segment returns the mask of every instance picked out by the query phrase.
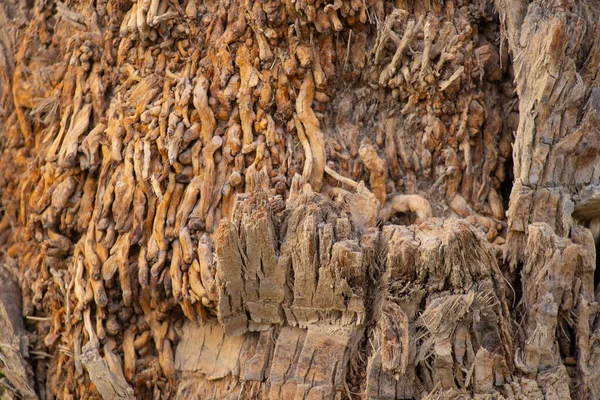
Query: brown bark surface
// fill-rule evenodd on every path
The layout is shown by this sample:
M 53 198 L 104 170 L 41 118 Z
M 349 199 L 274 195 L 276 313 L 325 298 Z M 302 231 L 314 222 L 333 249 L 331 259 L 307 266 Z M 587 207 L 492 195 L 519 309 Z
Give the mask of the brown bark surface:
M 600 316 L 594 276 L 600 212 L 600 77 L 600 10 L 594 1 L 460 0 L 430 1 L 330 0 L 6 0 L 0 3 L 0 267 L 0 398 L 401 399 L 600 399 Z

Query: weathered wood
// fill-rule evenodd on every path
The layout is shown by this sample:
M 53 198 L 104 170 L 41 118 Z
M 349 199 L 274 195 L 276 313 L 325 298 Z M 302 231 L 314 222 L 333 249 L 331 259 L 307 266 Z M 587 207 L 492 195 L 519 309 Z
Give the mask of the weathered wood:
M 501 19 L 506 28 L 509 48 L 512 53 L 519 103 L 520 122 L 516 137 L 514 154 L 515 176 L 508 213 L 508 231 L 505 255 L 513 268 L 523 264 L 521 276 L 526 312 L 518 320 L 524 327 L 522 353 L 515 356 L 520 369 L 537 375 L 538 383 L 547 382 L 543 371 L 553 368 L 556 372 L 564 369 L 565 360 L 577 358 L 577 373 L 570 394 L 578 399 L 598 397 L 598 385 L 590 383 L 597 377 L 589 363 L 596 360 L 588 355 L 594 353 L 600 344 L 592 332 L 597 308 L 590 314 L 587 304 L 597 305 L 592 271 L 596 268 L 594 238 L 572 218 L 593 218 L 595 209 L 594 188 L 598 183 L 598 145 L 600 139 L 598 75 L 597 71 L 600 52 L 600 36 L 599 11 L 594 2 L 565 3 L 555 8 L 536 1 L 529 4 L 521 0 L 497 1 Z M 556 393 L 567 392 L 557 388 Z
M 17 267 L 24 316 L 28 315 L 36 393 L 42 398 L 132 397 L 265 398 L 511 398 L 598 398 L 598 305 L 594 285 L 594 240 L 580 223 L 596 217 L 598 187 L 600 12 L 593 1 L 495 0 L 488 0 L 423 2 L 368 0 L 304 1 L 181 0 L 7 1 L 0 3 L 0 169 L 0 261 Z
M 102 358 L 98 352 L 98 348 L 90 341 L 82 348 L 81 361 L 89 374 L 91 380 L 96 387 L 101 396 L 105 399 L 133 399 L 133 389 L 127 383 L 123 375 L 119 359 L 114 355 L 105 354 L 105 357 L 115 357 L 116 364 L 113 369 L 111 363 Z
M 387 226 L 383 231 L 369 230 L 362 235 L 354 230 L 351 222 L 343 217 L 346 210 L 312 192 L 307 192 L 289 204 L 290 212 L 280 224 L 289 227 L 274 262 L 284 271 L 294 270 L 285 281 L 270 283 L 271 289 L 291 289 L 290 295 L 270 304 L 275 308 L 270 318 L 257 317 L 252 307 L 268 302 L 270 297 L 254 289 L 255 306 L 245 302 L 254 279 L 239 279 L 239 285 L 225 276 L 238 277 L 240 272 L 225 272 L 226 265 L 237 265 L 242 273 L 256 274 L 245 255 L 232 264 L 221 258 L 217 259 L 218 283 L 227 290 L 221 293 L 221 299 L 240 299 L 240 315 L 249 316 L 244 325 L 231 325 L 225 318 L 222 326 L 212 322 L 199 327 L 187 322 L 176 356 L 176 365 L 186 376 L 180 397 L 210 389 L 218 397 L 232 384 L 243 387 L 247 383 L 271 398 L 318 396 L 332 398 L 345 392 L 346 368 L 367 325 L 376 327 L 366 335 L 372 340 L 366 354 L 370 356 L 366 371 L 366 394 L 368 398 L 395 398 L 399 396 L 414 396 L 437 388 L 465 390 L 470 386 L 475 393 L 490 393 L 510 381 L 515 372 L 512 360 L 513 350 L 502 277 L 491 248 L 477 231 L 466 222 L 458 220 L 433 220 L 418 227 Z M 250 216 L 268 221 L 271 227 L 261 232 L 278 232 L 280 228 L 271 222 L 277 218 L 269 212 L 264 194 L 260 192 L 242 200 L 232 221 L 223 221 L 220 230 L 243 225 Z M 217 254 L 233 254 L 245 248 L 238 240 L 254 241 L 255 231 L 238 232 L 234 229 L 234 238 L 217 240 Z M 370 315 L 364 315 L 364 298 L 355 296 L 368 292 L 376 299 Z M 369 290 L 365 275 L 375 274 L 379 268 L 384 271 Z M 336 226 L 319 221 L 326 214 L 337 216 L 324 220 L 336 221 Z M 267 240 L 267 248 L 277 248 L 272 238 Z M 319 265 L 308 262 L 315 259 L 318 247 Z M 370 254 L 378 254 L 384 265 Z M 338 289 L 343 295 L 343 300 L 337 297 Z
M 588 220 L 595 219 L 600 217 L 600 185 L 590 185 L 592 186 L 587 186 L 579 190 L 573 197 L 574 206 L 573 217 L 582 220 Z
M 37 399 L 33 383 L 31 367 L 26 359 L 28 355 L 28 336 L 23 322 L 21 292 L 17 283 L 5 267 L 0 267 L 0 377 L 0 396 L 9 398 L 13 395 L 26 399 Z

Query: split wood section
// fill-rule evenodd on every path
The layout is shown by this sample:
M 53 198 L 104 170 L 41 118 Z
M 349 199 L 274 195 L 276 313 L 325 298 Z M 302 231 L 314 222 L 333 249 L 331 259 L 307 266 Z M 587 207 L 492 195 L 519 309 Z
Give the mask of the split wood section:
M 258 396 L 264 398 L 333 398 L 346 391 L 350 364 L 361 363 L 366 374 L 364 382 L 355 382 L 368 399 L 420 397 L 437 387 L 444 390 L 471 390 L 475 393 L 503 392 L 502 386 L 512 381 L 513 351 L 504 283 L 491 246 L 478 231 L 465 221 L 431 219 L 418 227 L 386 226 L 383 230 L 361 226 L 347 209 L 310 190 L 289 204 L 281 217 L 274 215 L 265 192 L 257 192 L 240 201 L 232 221 L 221 222 L 216 243 L 217 282 L 219 289 L 218 320 L 199 325 L 186 323 L 175 358 L 176 367 L 184 374 L 178 390 L 179 398 L 210 393 L 211 398 L 221 398 L 228 392 L 239 398 Z
M 348 391 L 348 385 L 354 383 L 369 399 L 419 398 L 435 394 L 447 398 L 467 390 L 475 395 L 539 398 L 552 391 L 569 393 L 567 370 L 557 362 L 558 350 L 545 327 L 551 328 L 552 309 L 543 306 L 553 289 L 573 299 L 591 288 L 569 284 L 551 289 L 530 280 L 529 276 L 538 276 L 548 261 L 539 259 L 524 270 L 526 301 L 538 305 L 534 340 L 519 350 L 510 333 L 510 317 L 505 285 L 492 248 L 480 233 L 465 221 L 432 219 L 417 227 L 387 226 L 380 230 L 359 225 L 347 210 L 316 193 L 308 192 L 289 204 L 283 218 L 274 215 L 264 193 L 256 193 L 241 201 L 233 220 L 221 224 L 217 244 L 217 279 L 219 287 L 218 320 L 202 325 L 187 322 L 174 361 L 182 375 L 177 397 L 200 396 L 206 393 L 212 398 L 333 398 Z M 547 226 L 536 226 L 539 232 L 531 245 L 541 250 L 554 248 L 548 240 L 558 240 Z M 593 269 L 590 258 L 585 259 L 586 247 L 583 243 L 563 252 L 583 261 L 578 270 L 586 271 L 588 280 Z M 533 368 L 543 368 L 537 381 L 518 377 L 518 372 Z M 363 381 L 347 381 L 351 368 L 364 371 Z M 591 237 L 583 231 L 578 240 L 589 241 Z M 256 215 L 255 224 L 246 224 L 251 215 Z M 565 274 L 553 269 L 549 275 Z

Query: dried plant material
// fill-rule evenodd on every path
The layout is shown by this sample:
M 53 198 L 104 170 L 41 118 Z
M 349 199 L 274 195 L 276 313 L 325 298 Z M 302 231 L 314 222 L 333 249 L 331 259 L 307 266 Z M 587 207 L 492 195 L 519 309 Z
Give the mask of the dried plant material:
M 370 172 L 370 183 L 371 189 L 382 205 L 385 204 L 387 197 L 386 191 L 387 167 L 386 162 L 382 159 L 378 157 L 377 153 L 371 144 L 365 141 L 360 145 L 359 154 L 361 159 Z
M 158 361 L 162 371 L 169 380 L 173 380 L 175 376 L 174 359 L 170 341 L 166 336 L 168 332 L 168 324 L 166 321 L 162 323 L 156 319 L 156 315 L 157 311 L 151 309 L 148 299 L 142 299 L 140 302 L 147 323 L 150 327 L 156 348 L 159 354 Z
M 80 136 L 87 132 L 89 124 L 92 108 L 92 104 L 85 104 L 73 117 L 73 121 L 70 128 L 66 134 L 61 148 L 58 155 L 58 164 L 67 167 L 73 166 L 76 160 L 77 152 L 79 144 Z
M 205 165 L 204 172 L 202 176 L 202 182 L 200 188 L 200 198 L 195 208 L 190 216 L 190 223 L 192 227 L 196 228 L 203 225 L 210 205 L 212 201 L 216 176 L 216 169 L 214 157 L 214 153 L 221 147 L 223 142 L 221 136 L 215 136 L 207 143 L 202 152 Z M 207 230 L 212 231 L 212 227 L 206 226 Z
M 377 0 L 214 2 L 160 0 L 69 2 L 28 7 L 24 0 L 7 0 L 0 4 L 0 143 L 1 151 L 0 266 L 13 271 L 19 282 L 29 344 L 19 343 L 21 361 L 35 366 L 33 386 L 41 398 L 132 397 L 151 398 L 331 398 L 540 397 L 558 393 L 561 397 L 592 398 L 597 391 L 597 313 L 593 272 L 594 239 L 585 230 L 596 209 L 598 98 L 596 88 L 598 11 L 589 0 L 563 7 L 532 2 L 496 0 L 496 8 L 484 1 L 388 2 Z
M 433 212 L 430 204 L 424 197 L 417 195 L 396 195 L 390 199 L 390 201 L 383 206 L 380 215 L 381 220 L 388 221 L 395 213 L 412 213 L 416 214 L 415 223 L 419 224 L 428 218 L 433 217 Z
M 170 174 L 169 177 L 167 189 L 157 207 L 153 227 L 153 236 L 152 236 L 156 243 L 159 251 L 167 251 L 168 241 L 165 235 L 165 221 L 172 196 L 176 185 L 175 174 Z M 155 277 L 157 273 L 152 272 Z
M 135 326 L 130 326 L 124 333 L 123 343 L 124 363 L 124 375 L 127 380 L 130 381 L 133 379 L 135 373 L 136 367 L 135 336 L 136 330 Z
M 345 184 L 353 188 L 354 188 L 358 187 L 358 183 L 349 178 L 344 177 L 339 174 L 332 169 L 326 166 L 324 170 L 329 175 L 341 183 Z
M 402 37 L 397 44 L 397 48 L 391 61 L 385 68 L 381 73 L 379 77 L 379 82 L 383 85 L 389 82 L 391 78 L 396 72 L 397 69 L 408 46 L 412 40 L 412 38 L 415 33 L 415 26 L 416 24 L 414 20 L 409 20 L 406 24 L 406 26 Z M 419 21 L 419 26 L 422 21 Z
M 303 82 L 296 100 L 296 112 L 300 121 L 303 125 L 305 134 L 310 144 L 311 152 L 313 158 L 313 162 L 310 171 L 310 175 L 309 182 L 315 190 L 320 190 L 322 185 L 324 171 L 326 163 L 326 158 L 325 145 L 322 133 L 319 129 L 319 122 L 312 109 L 312 105 L 314 96 L 314 81 L 311 74 L 307 74 Z
M 397 379 L 402 375 L 406 373 L 410 351 L 409 344 L 409 329 L 408 320 L 402 308 L 393 303 L 389 303 L 382 311 L 382 314 L 379 322 L 380 326 L 381 360 L 383 368 L 387 371 L 391 372 Z
M 489 201 L 492 212 L 494 218 L 501 220 L 505 218 L 504 204 L 502 204 L 502 200 L 496 190 L 490 188 L 489 197 Z
M 203 176 L 199 175 L 192 178 L 192 179 L 187 186 L 184 193 L 177 212 L 175 227 L 175 232 L 181 232 L 184 228 L 188 221 L 189 216 L 195 205 L 198 197 L 199 196 L 202 183 Z
M 88 342 L 82 349 L 81 361 L 90 375 L 90 378 L 99 392 L 104 398 L 121 399 L 133 399 L 133 389 L 127 383 L 121 371 L 114 371 L 110 369 L 111 363 L 118 362 L 114 358 L 115 356 L 108 351 L 110 362 L 105 361 L 98 353 L 98 349 L 92 342 Z M 120 363 L 116 365 L 120 367 Z
M 253 121 L 256 115 L 253 109 L 252 90 L 259 82 L 259 77 L 258 73 L 251 64 L 249 49 L 245 46 L 240 46 L 237 53 L 236 60 L 236 64 L 239 68 L 240 78 L 241 82 L 238 94 L 239 111 L 243 136 L 243 144 L 242 153 L 249 153 L 253 148 L 254 137 L 253 132 Z
M 173 253 L 171 257 L 171 261 L 169 271 L 173 293 L 174 298 L 178 301 L 181 301 L 182 297 L 182 283 L 183 277 L 181 268 L 182 258 L 182 250 L 181 245 L 177 239 L 172 243 L 173 249 Z
M 213 261 L 213 255 L 212 244 L 209 237 L 207 235 L 203 235 L 198 244 L 198 265 L 197 270 L 200 275 L 202 287 L 205 291 L 206 295 L 209 300 L 216 300 L 216 284 L 213 269 L 212 271 Z
M 208 104 L 208 97 L 207 92 L 209 84 L 208 80 L 201 74 L 197 75 L 193 93 L 193 103 L 196 110 L 202 123 L 200 136 L 203 144 L 205 145 L 209 142 L 213 135 L 214 130 L 216 126 L 214 115 Z
M 133 167 L 133 148 L 131 144 L 127 147 L 124 167 L 120 175 L 116 176 L 115 188 L 114 191 L 115 199 L 112 205 L 112 211 L 115 222 L 115 229 L 120 232 L 129 231 L 130 227 L 126 227 L 127 222 L 130 212 L 135 190 L 135 183 Z
M 22 319 L 20 310 L 21 298 L 20 289 L 8 270 L 4 268 L 0 270 L 0 359 L 2 363 L 2 369 L 4 376 L 8 383 L 9 387 L 14 388 L 14 394 L 26 399 L 36 399 L 37 397 L 34 388 L 30 366 L 24 358 L 27 349 L 23 348 L 26 332 Z M 7 384 L 3 383 L 2 388 Z

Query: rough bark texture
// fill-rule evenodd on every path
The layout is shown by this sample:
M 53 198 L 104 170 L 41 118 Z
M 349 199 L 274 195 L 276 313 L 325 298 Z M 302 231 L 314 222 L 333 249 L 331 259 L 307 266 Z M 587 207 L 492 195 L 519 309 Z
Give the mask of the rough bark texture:
M 397 399 L 513 399 L 600 398 L 600 328 L 594 239 L 600 237 L 600 85 L 600 10 L 594 1 L 460 0 L 405 1 L 361 0 L 65 0 L 7 0 L 0 3 L 0 195 L 0 398 L 8 398 Z
M 18 394 L 26 399 L 35 399 L 36 395 L 34 390 L 31 369 L 26 360 L 28 356 L 28 337 L 24 325 L 21 312 L 21 292 L 17 283 L 8 270 L 3 268 L 0 272 L 0 322 L 0 363 L 1 370 L 0 380 L 1 388 L 11 394 Z

